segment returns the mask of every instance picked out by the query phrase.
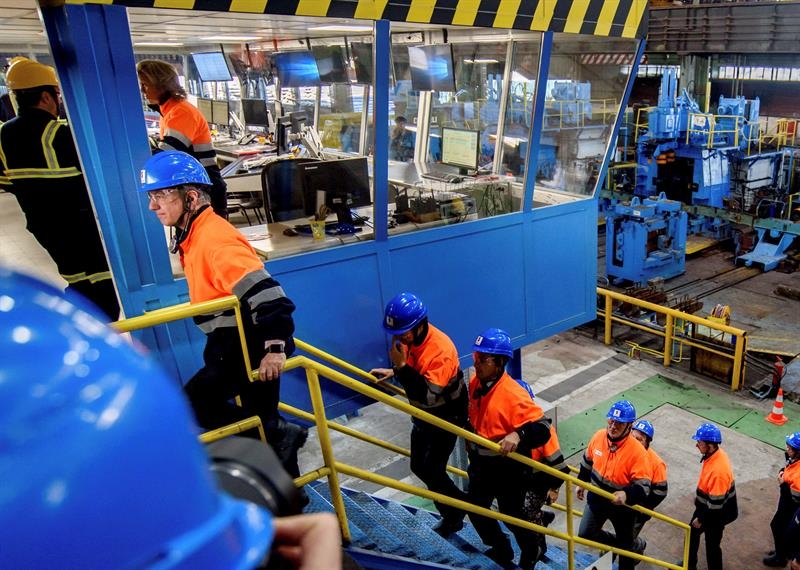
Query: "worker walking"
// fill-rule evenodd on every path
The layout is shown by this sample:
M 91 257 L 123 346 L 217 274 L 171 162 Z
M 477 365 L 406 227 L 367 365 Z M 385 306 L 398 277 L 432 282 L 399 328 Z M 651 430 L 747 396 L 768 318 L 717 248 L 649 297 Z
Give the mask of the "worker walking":
M 222 217 L 227 217 L 227 187 L 219 169 L 208 123 L 198 109 L 186 100 L 186 90 L 181 86 L 176 69 L 168 63 L 157 60 L 142 60 L 137 65 L 137 71 L 143 94 L 149 105 L 161 114 L 158 148 L 162 150 L 176 150 L 188 153 L 199 161 L 206 170 L 211 182 L 208 192 L 211 198 L 211 204 L 215 212 Z
M 0 186 L 14 195 L 26 219 L 26 227 L 53 259 L 61 276 L 67 283 L 67 289 L 80 293 L 93 301 L 111 321 L 119 319 L 119 305 L 103 243 L 70 129 L 65 122 L 59 121 L 60 89 L 54 68 L 23 57 L 15 57 L 7 72 L 6 81 L 17 103 L 18 115 L 0 126 Z
M 396 379 L 404 389 L 411 404 L 443 420 L 460 427 L 465 426 L 467 414 L 467 393 L 455 346 L 448 336 L 429 322 L 428 309 L 420 297 L 412 293 L 404 292 L 397 295 L 386 305 L 383 322 L 384 330 L 392 336 L 389 356 L 393 368 L 374 368 L 369 372 L 381 380 Z M 466 500 L 466 494 L 458 488 L 445 471 L 458 437 L 415 417 L 412 422 L 410 449 L 411 470 L 432 491 L 460 500 Z M 463 528 L 463 510 L 436 502 L 435 505 L 443 518 L 433 529 L 442 536 L 447 536 Z
M 800 431 L 786 436 L 786 466 L 780 470 L 778 475 L 779 489 L 779 499 L 777 508 L 770 524 L 775 546 L 775 550 L 762 560 L 764 565 L 772 567 L 785 567 L 792 552 L 792 545 L 790 537 L 798 535 L 797 522 L 800 512 L 800 460 Z
M 688 569 L 695 569 L 697 565 L 700 535 L 705 533 L 705 542 L 708 570 L 723 570 L 723 559 L 721 545 L 724 527 L 738 518 L 738 508 L 733 471 L 727 454 L 721 449 L 722 437 L 720 429 L 712 423 L 703 423 L 697 429 L 693 439 L 697 442 L 696 446 L 702 456 L 702 466 L 696 490 L 695 509 L 690 522 L 691 528 L 689 550 Z
M 651 484 L 650 460 L 644 447 L 634 438 L 630 436 L 636 413 L 634 406 L 627 400 L 620 400 L 611 406 L 607 415 L 607 427 L 596 432 L 590 441 L 583 456 L 578 477 L 581 481 L 589 482 L 614 495 L 614 500 L 610 501 L 592 492 L 588 493 L 587 502 L 579 528 L 579 537 L 642 554 L 646 546 L 644 539 L 635 536 L 634 526 L 636 512 L 624 506 L 642 505 L 649 493 Z M 637 563 L 631 558 L 620 557 L 619 570 L 630 570 Z M 615 533 L 604 532 L 603 525 L 607 520 L 611 520 Z M 578 499 L 583 501 L 586 491 L 580 487 L 576 490 Z
M 506 372 L 505 367 L 514 354 L 510 336 L 502 329 L 490 328 L 477 337 L 473 346 L 475 374 L 469 383 L 469 418 L 471 428 L 479 435 L 500 445 L 499 453 L 474 444 L 468 444 L 469 460 L 469 501 L 478 506 L 488 509 L 496 498 L 500 512 L 518 518 L 527 519 L 526 512 L 542 525 L 541 502 L 525 499 L 529 492 L 538 497 L 542 496 L 538 489 L 533 489 L 533 468 L 505 456 L 512 451 L 530 457 L 532 450 L 547 444 L 551 437 L 551 427 L 541 408 L 524 388 Z M 491 548 L 485 554 L 504 568 L 513 568 L 513 551 L 508 537 L 502 530 L 497 520 L 479 515 L 470 514 L 470 518 L 482 541 Z M 519 566 L 524 569 L 533 568 L 544 552 L 543 537 L 533 531 L 510 525 L 521 551 Z M 548 490 L 554 486 L 547 476 L 539 479 L 539 485 Z M 557 461 L 555 449 L 543 451 Z
M 654 435 L 654 426 L 647 420 L 639 419 L 633 424 L 631 435 L 643 445 L 647 452 L 651 467 L 651 487 L 648 495 L 640 505 L 653 511 L 666 497 L 668 492 L 667 467 L 664 461 L 651 446 Z M 635 514 L 634 531 L 634 536 L 638 537 L 644 525 L 652 517 L 638 512 Z
M 165 151 L 152 156 L 142 168 L 140 191 L 148 194 L 150 209 L 164 226 L 172 228 L 171 252 L 179 254 L 185 272 L 191 303 L 198 303 L 236 294 L 240 302 L 250 360 L 249 367 L 245 368 L 239 334 L 232 309 L 218 314 L 195 317 L 195 322 L 208 337 L 203 355 L 205 365 L 186 383 L 185 390 L 200 426 L 206 429 L 213 429 L 257 415 L 262 419 L 268 441 L 281 459 L 287 471 L 294 477 L 298 477 L 297 451 L 306 440 L 306 429 L 284 421 L 279 414 L 280 375 L 287 357 L 294 351 L 294 324 L 292 316 L 296 306 L 285 294 L 281 286 L 265 269 L 263 263 L 243 235 L 211 209 L 207 191 L 211 183 L 206 171 L 197 160 L 183 152 Z M 259 381 L 250 382 L 250 368 L 258 370 Z M 230 402 L 237 394 L 241 401 L 241 408 Z

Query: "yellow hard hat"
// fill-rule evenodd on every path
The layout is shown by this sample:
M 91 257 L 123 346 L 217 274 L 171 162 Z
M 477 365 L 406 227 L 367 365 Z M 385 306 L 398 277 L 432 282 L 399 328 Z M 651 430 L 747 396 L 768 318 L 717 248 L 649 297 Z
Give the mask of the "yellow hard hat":
M 20 57 L 16 57 L 11 60 L 6 76 L 6 82 L 8 87 L 12 90 L 21 90 L 44 86 L 57 86 L 58 82 L 54 68 L 26 58 Z

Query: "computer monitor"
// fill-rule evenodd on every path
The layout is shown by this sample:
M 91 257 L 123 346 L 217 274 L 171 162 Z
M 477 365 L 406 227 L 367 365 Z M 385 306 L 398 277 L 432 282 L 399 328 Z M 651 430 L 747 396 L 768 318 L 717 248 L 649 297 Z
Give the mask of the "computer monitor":
M 242 108 L 242 112 L 245 124 L 249 127 L 253 127 L 262 128 L 266 130 L 269 128 L 269 120 L 266 102 L 262 99 L 241 99 Z
M 291 51 L 287 52 L 277 52 L 273 54 L 273 63 L 276 69 L 279 82 L 281 88 L 316 86 L 320 84 L 320 76 L 316 61 L 311 51 Z
M 276 152 L 278 155 L 287 154 L 290 148 L 289 141 L 289 136 L 292 131 L 291 120 L 288 116 L 282 116 L 277 119 L 275 126 L 275 134 Z
M 300 111 L 292 112 L 288 115 L 290 120 L 292 131 L 293 133 L 300 134 L 307 123 L 307 113 Z
M 448 43 L 438 45 L 408 46 L 408 54 L 411 76 L 412 89 L 417 91 L 433 90 L 455 92 L 455 81 L 452 46 Z
M 196 105 L 198 109 L 203 116 L 207 123 L 212 124 L 214 121 L 212 100 L 207 98 L 197 98 Z
M 461 174 L 466 175 L 468 170 L 474 171 L 478 169 L 480 143 L 480 131 L 442 127 L 441 147 L 442 163 L 447 165 L 459 167 L 461 170 Z
M 319 210 L 319 199 L 324 199 L 324 203 L 335 213 L 340 224 L 353 224 L 351 209 L 372 205 L 367 157 L 358 157 L 345 159 L 328 161 L 310 162 L 298 165 L 303 186 L 303 193 L 306 215 L 310 216 Z
M 349 83 L 349 79 L 342 46 L 313 46 L 312 50 L 317 66 L 321 83 Z
M 351 58 L 354 65 L 356 77 L 356 83 L 361 84 L 372 84 L 373 80 L 373 49 L 371 43 L 350 43 Z
M 224 127 L 228 127 L 230 122 L 229 109 L 228 101 L 214 100 L 211 102 L 212 106 L 212 123 Z
M 194 64 L 197 69 L 200 80 L 204 82 L 219 81 L 231 81 L 232 77 L 223 52 L 204 52 L 191 54 Z

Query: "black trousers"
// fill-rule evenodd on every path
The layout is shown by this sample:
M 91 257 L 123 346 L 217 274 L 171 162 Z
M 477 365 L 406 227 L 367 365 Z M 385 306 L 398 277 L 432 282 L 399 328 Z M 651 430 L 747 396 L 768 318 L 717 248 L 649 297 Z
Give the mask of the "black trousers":
M 531 486 L 531 469 L 511 459 L 500 456 L 484 456 L 473 452 L 470 456 L 469 475 L 469 500 L 475 505 L 486 508 L 490 508 L 494 500 L 497 500 L 499 512 L 525 520 L 529 517 L 526 511 L 526 496 Z M 480 515 L 470 514 L 470 519 L 481 539 L 485 544 L 499 551 L 509 551 L 509 561 L 513 555 L 509 538 L 503 531 L 497 520 Z M 521 557 L 536 561 L 541 538 L 536 532 L 513 525 L 508 525 L 522 552 Z
M 632 551 L 636 549 L 637 543 L 634 533 L 634 525 L 636 512 L 623 506 L 616 506 L 601 498 L 592 500 L 590 496 L 585 507 L 578 533 L 580 537 L 623 549 Z M 635 560 L 627 557 L 621 556 L 619 560 L 619 570 L 631 570 L 635 565 Z M 614 529 L 614 533 L 602 530 L 606 521 L 610 521 Z
M 791 531 L 790 526 L 795 516 L 800 510 L 797 505 L 790 496 L 780 496 L 778 506 L 770 524 L 774 541 L 776 557 L 783 558 L 788 558 L 792 551 L 793 545 L 790 540 Z
M 445 495 L 452 498 L 467 501 L 467 495 L 457 487 L 446 471 L 448 460 L 456 444 L 457 436 L 420 420 L 414 419 L 411 435 L 410 448 L 410 469 L 419 479 L 423 481 L 429 490 Z M 444 518 L 450 520 L 461 520 L 464 516 L 464 511 L 435 501 L 436 507 Z
M 699 543 L 701 535 L 705 533 L 705 539 L 706 555 L 708 570 L 723 570 L 723 561 L 721 545 L 724 529 L 724 525 L 718 523 L 714 524 L 704 524 L 699 530 L 691 526 L 689 549 L 688 567 L 692 569 L 697 567 Z

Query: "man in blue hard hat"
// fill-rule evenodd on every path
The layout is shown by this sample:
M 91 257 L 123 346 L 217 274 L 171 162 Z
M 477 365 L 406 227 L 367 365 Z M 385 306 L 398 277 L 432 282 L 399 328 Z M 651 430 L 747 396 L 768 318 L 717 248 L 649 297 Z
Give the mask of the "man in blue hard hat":
M 668 492 L 667 467 L 665 462 L 651 446 L 655 431 L 653 425 L 649 420 L 637 419 L 632 428 L 631 435 L 643 445 L 647 452 L 651 468 L 651 487 L 648 495 L 641 505 L 651 510 L 655 509 L 666 497 Z M 637 512 L 635 516 L 634 531 L 634 536 L 638 537 L 644 525 L 651 517 L 642 513 Z
M 267 438 L 292 476 L 298 477 L 297 452 L 308 435 L 304 428 L 287 422 L 279 415 L 280 375 L 287 357 L 294 351 L 292 314 L 296 306 L 286 295 L 281 286 L 266 270 L 263 263 L 244 236 L 211 208 L 208 191 L 211 181 L 205 168 L 193 157 L 180 151 L 164 151 L 149 158 L 142 169 L 139 191 L 147 194 L 149 208 L 172 233 L 171 253 L 178 253 L 185 272 L 191 303 L 197 303 L 234 295 L 239 298 L 250 360 L 249 368 L 258 370 L 258 381 L 250 381 L 250 372 L 244 365 L 239 334 L 232 309 L 219 314 L 195 317 L 195 322 L 206 335 L 207 340 L 203 355 L 205 365 L 186 383 L 185 390 L 200 425 L 208 431 L 257 415 L 262 419 Z M 231 402 L 237 394 L 242 402 L 240 407 Z
M 695 509 L 690 522 L 691 526 L 688 565 L 689 569 L 697 569 L 699 543 L 701 534 L 705 535 L 706 555 L 708 570 L 723 570 L 723 560 L 721 543 L 725 526 L 738 519 L 738 505 L 733 471 L 727 454 L 721 449 L 722 437 L 720 428 L 712 423 L 703 423 L 697 429 L 693 438 L 696 442 L 696 447 L 702 456 L 702 465 L 696 491 Z
M 467 392 L 455 345 L 447 335 L 429 322 L 427 307 L 420 297 L 412 293 L 404 292 L 397 295 L 386 305 L 383 322 L 384 330 L 391 335 L 389 357 L 393 368 L 374 368 L 369 372 L 381 380 L 396 379 L 405 390 L 410 403 L 439 418 L 460 427 L 465 426 L 467 414 Z M 457 441 L 457 436 L 414 417 L 410 444 L 411 470 L 431 490 L 459 500 L 466 500 L 466 494 L 458 488 L 446 472 L 447 463 Z M 443 518 L 433 529 L 442 536 L 447 536 L 463 528 L 464 511 L 438 502 L 436 506 Z
M 800 431 L 786 436 L 786 465 L 780 469 L 778 476 L 779 488 L 779 499 L 776 511 L 770 523 L 775 549 L 763 561 L 764 565 L 774 567 L 785 567 L 791 554 L 792 542 L 790 538 L 798 533 L 797 520 L 800 513 Z
M 609 500 L 589 491 L 579 530 L 580 537 L 642 554 L 646 546 L 644 539 L 634 537 L 635 511 L 626 507 L 641 504 L 648 495 L 651 484 L 651 473 L 650 462 L 645 449 L 630 433 L 637 416 L 633 404 L 625 399 L 613 403 L 607 415 L 607 427 L 596 432 L 585 450 L 580 467 L 579 479 L 592 484 L 614 495 L 614 500 Z M 627 557 L 620 557 L 619 570 L 631 570 L 637 562 Z M 615 532 L 611 533 L 603 530 L 603 526 L 607 519 L 611 521 Z M 580 486 L 577 490 L 577 498 L 582 501 L 586 495 L 585 489 Z
M 0 522 L 4 534 L 0 557 L 0 568 L 160 568 L 166 570 L 215 568 L 259 568 L 272 547 L 301 567 L 340 569 L 340 538 L 336 518 L 328 513 L 279 518 L 255 504 L 237 499 L 219 490 L 203 446 L 199 443 L 186 401 L 157 365 L 102 322 L 106 318 L 80 295 L 65 294 L 37 280 L 0 268 L 0 399 L 4 407 L 0 419 Z

